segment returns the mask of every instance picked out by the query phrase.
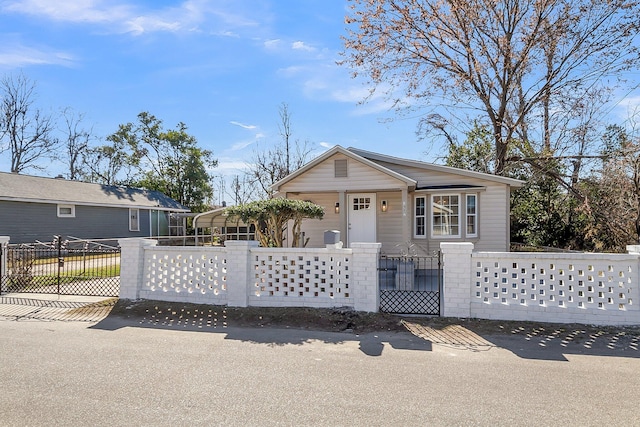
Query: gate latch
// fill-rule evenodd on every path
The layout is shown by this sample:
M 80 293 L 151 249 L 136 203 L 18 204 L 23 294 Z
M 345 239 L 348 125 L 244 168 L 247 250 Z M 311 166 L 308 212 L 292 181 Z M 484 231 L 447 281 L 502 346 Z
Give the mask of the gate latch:
M 59 257 L 58 264 L 59 267 L 64 267 L 64 259 L 63 257 Z

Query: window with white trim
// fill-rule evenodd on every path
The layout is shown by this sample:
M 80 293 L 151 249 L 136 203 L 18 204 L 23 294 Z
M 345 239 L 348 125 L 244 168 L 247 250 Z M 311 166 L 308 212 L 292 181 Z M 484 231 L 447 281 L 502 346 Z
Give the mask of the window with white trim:
M 431 214 L 431 235 L 434 237 L 460 237 L 460 195 L 456 194 L 441 194 L 437 195 L 432 195 Z
M 75 217 L 75 205 L 62 204 L 58 204 L 60 205 L 57 205 L 57 217 L 64 218 L 71 218 Z
M 426 196 L 416 196 L 415 199 L 414 222 L 414 237 L 426 238 L 426 221 L 427 217 L 426 202 Z
M 475 237 L 478 235 L 477 224 L 477 194 L 466 194 L 466 228 L 465 232 L 467 237 Z
M 139 214 L 139 209 L 138 209 L 133 208 L 129 209 L 129 231 L 140 231 Z

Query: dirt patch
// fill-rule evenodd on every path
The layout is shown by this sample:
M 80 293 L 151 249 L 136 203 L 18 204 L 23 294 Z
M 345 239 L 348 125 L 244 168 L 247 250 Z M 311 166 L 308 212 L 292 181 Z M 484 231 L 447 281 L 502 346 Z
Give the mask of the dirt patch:
M 143 318 L 165 323 L 185 322 L 190 319 L 199 320 L 204 319 L 210 322 L 216 322 L 222 326 L 245 327 L 278 327 L 338 332 L 349 331 L 360 333 L 375 331 L 394 331 L 405 330 L 400 317 L 382 313 L 365 313 L 346 308 L 321 309 L 311 308 L 290 308 L 248 307 L 244 308 L 142 300 L 119 300 L 111 311 L 111 315 L 129 318 Z
M 322 331 L 363 333 L 381 331 L 403 331 L 420 329 L 434 331 L 451 336 L 453 331 L 465 329 L 481 336 L 499 335 L 552 336 L 562 337 L 575 335 L 574 339 L 593 336 L 627 336 L 640 337 L 640 327 L 605 327 L 571 324 L 556 324 L 544 323 L 434 317 L 422 317 L 402 316 L 383 313 L 365 313 L 346 308 L 319 309 L 313 308 L 279 308 L 249 307 L 245 308 L 177 303 L 146 300 L 119 300 L 111 311 L 111 315 L 129 318 L 144 318 L 150 321 L 168 323 L 183 322 L 203 322 L 214 323 L 227 327 L 273 327 L 318 330 Z

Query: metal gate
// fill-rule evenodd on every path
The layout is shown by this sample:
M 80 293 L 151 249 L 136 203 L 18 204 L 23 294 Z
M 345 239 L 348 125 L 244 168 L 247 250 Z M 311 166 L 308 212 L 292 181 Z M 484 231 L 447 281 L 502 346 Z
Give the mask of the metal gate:
M 380 311 L 390 313 L 440 315 L 440 299 L 442 292 L 442 269 L 440 252 L 436 251 L 430 256 L 400 256 L 396 257 L 382 256 L 379 261 Z
M 120 285 L 120 248 L 106 244 L 83 240 L 64 241 L 59 238 L 50 243 L 11 245 L 0 245 L 0 293 L 39 293 L 65 295 L 105 296 L 118 296 Z

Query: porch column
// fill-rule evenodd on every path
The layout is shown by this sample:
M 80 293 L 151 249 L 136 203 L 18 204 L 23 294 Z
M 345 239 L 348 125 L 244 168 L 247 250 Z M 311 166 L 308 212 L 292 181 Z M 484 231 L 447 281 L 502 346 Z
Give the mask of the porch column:
M 402 243 L 410 242 L 412 234 L 411 229 L 412 224 L 410 212 L 411 208 L 409 201 L 407 187 L 402 188 L 402 225 L 403 223 L 402 232 Z
M 338 201 L 340 208 L 339 218 L 339 222 L 340 240 L 344 243 L 344 247 L 347 247 L 348 242 L 347 241 L 348 224 L 347 219 L 348 208 L 347 203 L 347 199 L 345 191 L 338 191 Z

